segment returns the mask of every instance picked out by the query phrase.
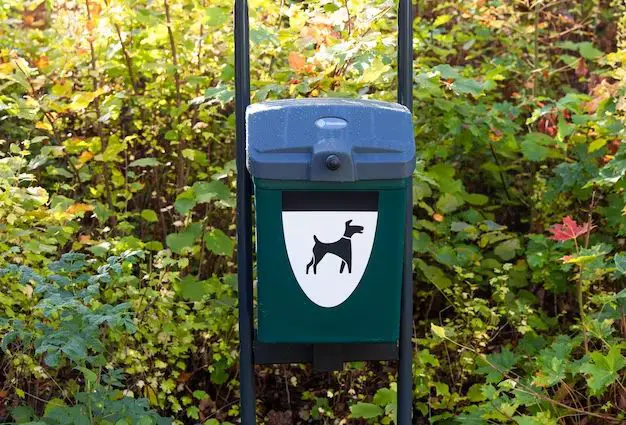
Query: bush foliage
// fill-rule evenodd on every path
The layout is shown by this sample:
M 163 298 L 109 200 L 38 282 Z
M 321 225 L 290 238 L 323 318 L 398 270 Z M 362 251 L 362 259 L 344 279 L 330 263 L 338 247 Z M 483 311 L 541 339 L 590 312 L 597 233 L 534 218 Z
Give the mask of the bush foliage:
M 237 341 L 234 218 L 234 91 L 232 2 L 228 0 L 5 0 L 0 5 L 0 416 L 5 422 L 36 425 L 225 424 L 238 422 Z M 414 176 L 414 391 L 416 423 L 447 424 L 585 425 L 626 423 L 626 149 L 623 145 L 626 117 L 626 7 L 619 1 L 598 0 L 442 1 L 421 0 L 415 4 L 414 122 L 419 164 Z M 393 101 L 395 94 L 395 2 L 388 0 L 255 0 L 251 2 L 252 101 L 280 98 L 346 96 Z M 395 423 L 396 392 L 394 363 L 348 363 L 343 371 L 319 376 L 303 365 L 257 367 L 258 422 L 273 425 L 298 424 Z

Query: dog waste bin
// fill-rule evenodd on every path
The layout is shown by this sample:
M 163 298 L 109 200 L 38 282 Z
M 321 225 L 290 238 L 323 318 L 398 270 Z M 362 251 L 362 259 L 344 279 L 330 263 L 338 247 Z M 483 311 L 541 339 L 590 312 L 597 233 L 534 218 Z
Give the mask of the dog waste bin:
M 299 99 L 258 103 L 247 107 L 247 165 L 254 182 L 256 217 L 258 315 L 257 340 L 266 343 L 351 343 L 394 342 L 398 341 L 407 191 L 415 165 L 415 149 L 410 111 L 399 104 L 374 101 L 339 99 Z

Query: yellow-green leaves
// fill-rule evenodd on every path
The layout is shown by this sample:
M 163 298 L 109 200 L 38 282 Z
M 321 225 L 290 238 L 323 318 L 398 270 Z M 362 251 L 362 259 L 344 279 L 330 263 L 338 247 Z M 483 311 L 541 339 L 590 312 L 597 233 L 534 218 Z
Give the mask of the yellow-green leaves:
M 366 69 L 363 73 L 361 77 L 361 82 L 365 84 L 369 84 L 378 82 L 383 76 L 391 70 L 390 65 L 384 64 L 380 58 L 375 58 L 372 62 Z
M 76 93 L 72 96 L 71 101 L 68 106 L 68 109 L 73 112 L 78 112 L 83 110 L 89 106 L 97 97 L 103 93 L 101 90 L 93 92 L 82 92 Z
M 150 209 L 144 209 L 141 213 L 141 218 L 143 219 L 149 223 L 153 223 L 158 221 L 158 219 L 157 215 L 155 211 Z
M 431 330 L 433 334 L 434 335 L 442 339 L 446 339 L 446 335 L 445 328 L 434 324 L 435 323 L 431 323 Z
M 205 12 L 205 23 L 210 27 L 217 27 L 225 24 L 228 20 L 230 16 L 227 10 L 219 7 L 208 7 Z

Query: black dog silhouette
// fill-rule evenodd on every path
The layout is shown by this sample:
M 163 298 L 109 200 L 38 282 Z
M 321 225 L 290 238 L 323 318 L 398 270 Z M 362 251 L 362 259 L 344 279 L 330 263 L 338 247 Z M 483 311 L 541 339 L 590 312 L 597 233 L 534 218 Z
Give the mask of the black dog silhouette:
M 331 253 L 339 257 L 342 261 L 339 272 L 343 273 L 346 264 L 348 268 L 348 273 L 351 273 L 352 259 L 352 247 L 351 238 L 354 234 L 363 233 L 364 226 L 351 225 L 352 220 L 348 220 L 345 224 L 345 230 L 343 235 L 337 242 L 327 243 L 321 242 L 314 234 L 314 239 L 315 243 L 312 251 L 313 256 L 310 262 L 306 267 L 306 274 L 308 274 L 310 266 L 313 266 L 313 273 L 316 274 L 318 265 L 327 253 Z

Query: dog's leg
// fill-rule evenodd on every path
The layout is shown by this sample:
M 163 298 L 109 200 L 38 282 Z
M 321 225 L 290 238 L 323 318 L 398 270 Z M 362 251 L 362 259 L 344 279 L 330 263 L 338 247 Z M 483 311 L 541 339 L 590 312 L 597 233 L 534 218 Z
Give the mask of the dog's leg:
M 310 262 L 307 264 L 306 269 L 306 274 L 310 273 L 309 272 L 309 268 L 315 263 L 315 256 L 313 256 Z
M 344 261 L 342 261 L 340 268 L 340 274 L 343 273 L 344 269 L 346 265 L 346 262 Z
M 351 273 L 352 271 L 352 251 L 351 240 L 348 248 L 347 259 L 345 260 L 348 268 L 348 273 Z

